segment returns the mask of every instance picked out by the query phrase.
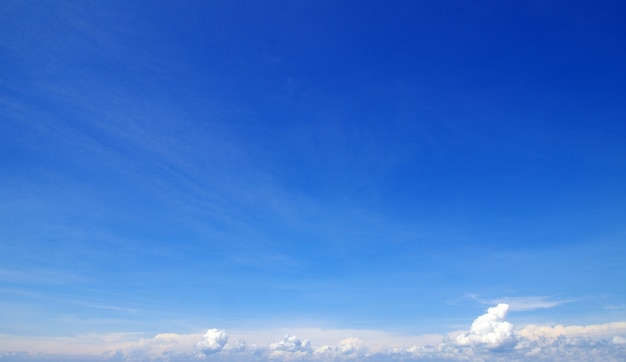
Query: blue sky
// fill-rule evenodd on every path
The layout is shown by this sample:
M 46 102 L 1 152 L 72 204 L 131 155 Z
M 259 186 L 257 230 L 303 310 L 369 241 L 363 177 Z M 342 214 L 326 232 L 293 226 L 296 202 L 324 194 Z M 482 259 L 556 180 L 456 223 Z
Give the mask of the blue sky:
M 0 10 L 0 335 L 11 341 L 127 333 L 148 338 L 159 333 L 196 334 L 214 328 L 240 331 L 315 328 L 327 330 L 378 331 L 399 336 L 441 335 L 469 328 L 475 318 L 501 302 L 510 306 L 507 320 L 516 325 L 602 325 L 626 321 L 626 106 L 626 33 L 623 3 L 566 1 L 494 2 L 246 1 L 128 2 L 124 1 L 40 2 L 3 1 Z M 607 337 L 626 338 L 626 329 Z M 2 344 L 0 351 L 20 352 Z

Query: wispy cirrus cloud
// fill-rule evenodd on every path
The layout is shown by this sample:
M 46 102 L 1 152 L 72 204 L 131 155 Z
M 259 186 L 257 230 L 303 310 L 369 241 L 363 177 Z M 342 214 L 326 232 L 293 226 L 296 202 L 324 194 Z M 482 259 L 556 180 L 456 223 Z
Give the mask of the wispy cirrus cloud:
M 86 277 L 51 269 L 34 269 L 26 270 L 2 268 L 0 271 L 0 281 L 9 283 L 54 285 L 85 281 Z
M 491 299 L 484 299 L 477 295 L 468 295 L 467 297 L 482 304 L 489 305 L 504 303 L 508 305 L 511 311 L 530 311 L 540 309 L 546 309 L 553 308 L 566 303 L 572 302 L 572 299 L 557 299 L 547 296 L 533 296 L 511 297 L 507 297 Z

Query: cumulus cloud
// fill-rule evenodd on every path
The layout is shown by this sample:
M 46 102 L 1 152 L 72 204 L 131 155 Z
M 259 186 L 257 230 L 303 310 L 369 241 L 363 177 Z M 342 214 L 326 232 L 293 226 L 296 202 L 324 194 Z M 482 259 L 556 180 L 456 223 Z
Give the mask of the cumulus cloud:
M 363 343 L 361 339 L 353 337 L 349 337 L 351 338 L 347 338 L 340 341 L 337 347 L 338 351 L 342 353 L 343 354 L 347 354 L 352 355 L 357 353 L 358 351 L 362 349 L 362 347 Z
M 526 339 L 522 339 L 516 347 L 514 356 L 517 361 L 599 361 L 624 361 L 626 354 L 626 348 L 622 345 L 611 343 L 611 341 L 605 339 L 597 340 L 585 337 L 566 337 L 562 335 L 554 338 L 532 340 Z
M 223 350 L 229 352 L 252 352 L 256 350 L 256 345 L 248 345 L 246 341 L 244 340 L 239 340 L 236 342 L 232 343 L 228 343 L 224 346 Z
M 626 344 L 626 337 L 624 337 L 617 335 L 619 336 L 614 336 L 611 341 L 612 343 L 617 344 L 623 345 Z
M 314 355 L 327 360 L 348 359 L 367 356 L 367 349 L 361 339 L 354 337 L 350 337 L 340 341 L 336 346 L 325 345 L 316 349 Z
M 303 357 L 308 356 L 313 352 L 310 341 L 306 339 L 301 341 L 297 336 L 286 335 L 282 340 L 271 344 L 268 347 L 270 351 L 270 357 L 275 358 L 282 357 L 286 359 L 293 358 L 299 358 Z
M 160 333 L 151 338 L 141 338 L 137 341 L 129 343 L 125 343 L 117 348 L 108 350 L 102 354 L 108 359 L 126 361 L 136 361 L 149 360 L 153 361 L 166 360 L 174 360 L 177 358 L 186 356 L 193 352 L 193 345 L 200 335 L 184 335 L 172 333 Z
M 214 329 L 209 329 L 203 336 L 201 340 L 196 345 L 196 349 L 202 353 L 206 355 L 215 353 L 221 351 L 226 345 L 228 341 L 228 336 L 224 330 Z
M 575 337 L 582 336 L 590 338 L 607 338 L 622 334 L 626 334 L 626 322 L 616 322 L 612 323 L 582 326 L 574 325 L 568 326 L 558 325 L 552 326 L 530 324 L 518 331 L 519 335 L 525 338 L 533 340 L 545 338 L 553 339 L 560 336 L 569 337 Z
M 84 345 L 92 345 L 96 341 L 116 343 L 117 347 L 103 351 L 70 355 L 57 353 L 70 346 L 60 339 L 54 340 L 55 350 L 32 348 L 23 343 L 21 350 L 11 349 L 17 340 L 0 335 L 0 360 L 12 360 L 31 361 L 47 361 L 51 359 L 90 361 L 164 361 L 172 362 L 199 360 L 227 362 L 232 361 L 262 362 L 299 361 L 361 361 L 365 362 L 412 361 L 564 361 L 580 360 L 589 361 L 626 361 L 626 322 L 620 322 L 581 326 L 566 326 L 528 325 L 516 330 L 506 319 L 510 307 L 503 303 L 488 309 L 486 313 L 476 318 L 466 331 L 453 338 L 441 335 L 437 341 L 432 334 L 427 338 L 403 336 L 401 344 L 389 345 L 389 333 L 368 331 L 365 338 L 347 337 L 334 344 L 334 337 L 348 333 L 364 333 L 357 330 L 328 330 L 323 332 L 331 339 L 321 339 L 326 343 L 320 346 L 291 334 L 273 343 L 268 343 L 275 331 L 265 330 L 267 340 L 260 345 L 248 344 L 243 338 L 234 343 L 224 329 L 209 329 L 203 334 L 186 334 L 162 333 L 150 338 L 142 338 L 129 341 L 130 335 L 95 337 L 85 339 Z M 232 335 L 251 339 L 253 335 L 239 332 Z M 405 344 L 410 338 L 415 345 Z M 323 335 L 312 333 L 319 339 Z M 384 336 L 384 343 L 377 337 Z M 34 351 L 27 353 L 17 353 L 22 351 Z M 300 329 L 299 333 L 308 329 Z
M 483 347 L 492 350 L 513 347 L 515 343 L 515 337 L 513 333 L 513 325 L 505 320 L 507 314 L 509 309 L 509 305 L 502 303 L 495 307 L 489 308 L 486 314 L 480 316 L 473 322 L 469 331 L 458 336 L 455 340 L 456 344 L 460 346 L 472 346 Z

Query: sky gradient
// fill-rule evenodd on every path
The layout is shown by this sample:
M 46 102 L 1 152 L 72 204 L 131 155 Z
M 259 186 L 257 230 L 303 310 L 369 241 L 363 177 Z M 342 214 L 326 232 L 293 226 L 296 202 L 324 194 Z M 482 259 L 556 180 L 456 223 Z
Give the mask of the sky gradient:
M 253 359 L 425 359 L 526 360 L 537 347 L 548 359 L 619 360 L 626 356 L 626 32 L 621 2 L 543 1 L 412 1 L 185 1 L 43 1 L 4 1 L 0 10 L 0 360 L 44 360 L 78 354 L 84 359 Z M 496 344 L 488 344 L 472 325 L 491 318 Z M 536 346 L 537 334 L 557 338 L 584 338 L 584 342 Z M 410 351 L 410 347 L 439 346 L 438 354 Z M 285 336 L 297 333 L 301 346 Z M 185 345 L 174 353 L 169 343 Z

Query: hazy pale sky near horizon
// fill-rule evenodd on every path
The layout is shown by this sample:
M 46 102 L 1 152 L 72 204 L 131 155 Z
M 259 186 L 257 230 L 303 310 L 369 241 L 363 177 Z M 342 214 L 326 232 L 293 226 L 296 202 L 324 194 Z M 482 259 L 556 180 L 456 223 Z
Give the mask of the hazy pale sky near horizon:
M 145 337 L 163 333 L 194 334 L 214 327 L 238 331 L 289 328 L 383 331 L 408 336 L 467 330 L 477 316 L 501 302 L 511 306 L 507 319 L 515 325 L 599 325 L 626 321 L 626 46 L 625 5 L 617 1 L 470 1 L 5 1 L 0 4 L 0 334 L 15 339 L 68 337 L 90 334 L 134 333 Z

